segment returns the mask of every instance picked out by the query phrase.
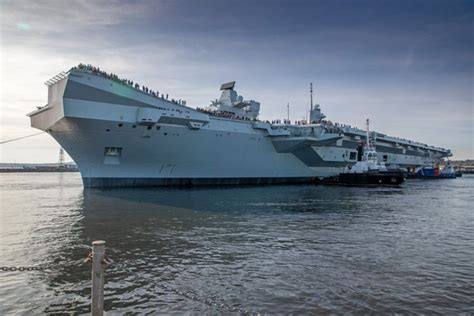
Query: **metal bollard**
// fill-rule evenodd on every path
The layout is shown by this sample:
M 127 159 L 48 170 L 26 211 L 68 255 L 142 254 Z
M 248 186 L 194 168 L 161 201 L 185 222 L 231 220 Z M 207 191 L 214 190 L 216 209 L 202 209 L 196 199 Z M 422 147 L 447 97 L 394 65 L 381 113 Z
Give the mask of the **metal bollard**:
M 105 253 L 105 241 L 99 240 L 97 241 L 93 241 L 92 246 L 93 246 L 92 255 L 92 280 L 91 315 L 94 316 L 103 316 L 104 288 L 104 271 L 105 269 L 102 263 Z

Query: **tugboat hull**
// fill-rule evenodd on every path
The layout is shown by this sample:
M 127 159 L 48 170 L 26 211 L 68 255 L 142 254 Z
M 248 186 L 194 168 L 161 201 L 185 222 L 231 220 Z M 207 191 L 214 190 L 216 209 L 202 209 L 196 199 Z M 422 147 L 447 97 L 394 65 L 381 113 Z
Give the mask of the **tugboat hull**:
M 346 185 L 360 185 L 383 186 L 398 186 L 405 181 L 405 174 L 400 171 L 383 171 L 369 172 L 371 171 L 364 173 L 341 173 L 339 176 L 338 183 Z

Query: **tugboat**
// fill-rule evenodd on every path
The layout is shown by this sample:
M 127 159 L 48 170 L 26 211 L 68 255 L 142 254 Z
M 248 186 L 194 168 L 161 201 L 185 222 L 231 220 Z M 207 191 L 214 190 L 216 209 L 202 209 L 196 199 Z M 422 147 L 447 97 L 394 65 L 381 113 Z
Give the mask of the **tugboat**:
M 432 166 L 426 166 L 417 168 L 413 174 L 409 174 L 409 178 L 426 179 L 438 179 L 455 178 L 463 175 L 455 170 L 451 162 L 448 160 L 445 165 L 443 169 L 440 169 L 438 163 L 437 163 Z
M 442 170 L 440 172 L 439 176 L 443 178 L 456 178 L 457 176 L 457 174 L 452 164 L 451 165 L 451 161 L 448 160 L 446 164 Z
M 425 166 L 416 168 L 414 173 L 410 175 L 410 178 L 431 179 L 435 179 L 440 178 L 440 171 L 439 166 L 436 162 L 433 166 Z
M 367 126 L 367 141 L 363 151 L 362 161 L 358 161 L 355 165 L 346 167 L 343 172 L 338 175 L 338 183 L 345 185 L 359 185 L 382 186 L 398 186 L 405 181 L 406 174 L 400 168 L 390 169 L 386 167 L 384 162 L 379 162 L 378 159 L 375 145 L 371 144 L 369 134 L 369 118 L 366 122 Z

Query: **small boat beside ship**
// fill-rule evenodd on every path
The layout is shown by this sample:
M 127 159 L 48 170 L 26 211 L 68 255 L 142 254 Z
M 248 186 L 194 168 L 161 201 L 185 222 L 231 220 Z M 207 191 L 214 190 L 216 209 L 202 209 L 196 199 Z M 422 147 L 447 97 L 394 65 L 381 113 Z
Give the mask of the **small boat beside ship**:
M 419 167 L 414 170 L 416 171 L 409 176 L 412 178 L 439 178 L 440 174 L 439 166 L 436 164 L 432 166 L 425 166 Z
M 440 172 L 440 177 L 443 178 L 456 178 L 457 176 L 457 174 L 453 166 L 449 160 L 446 165 Z
M 441 170 L 438 164 L 435 164 L 431 166 L 424 166 L 416 168 L 414 173 L 408 174 L 409 178 L 424 179 L 442 179 L 451 178 L 451 179 L 462 176 L 461 172 L 455 170 L 454 166 L 452 165 L 451 161 L 448 160 L 445 165 Z
M 387 168 L 384 162 L 378 160 L 378 155 L 374 144 L 370 142 L 369 131 L 369 121 L 367 118 L 367 139 L 365 147 L 364 145 L 362 160 L 351 166 L 347 166 L 338 176 L 338 183 L 344 185 L 369 185 L 398 186 L 404 182 L 407 174 L 400 168 Z

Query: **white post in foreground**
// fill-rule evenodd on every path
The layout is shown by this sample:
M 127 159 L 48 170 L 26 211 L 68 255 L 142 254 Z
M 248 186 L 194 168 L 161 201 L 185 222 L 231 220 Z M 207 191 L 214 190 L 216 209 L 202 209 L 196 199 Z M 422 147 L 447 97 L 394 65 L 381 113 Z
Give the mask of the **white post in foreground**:
M 104 286 L 104 267 L 102 263 L 105 253 L 105 241 L 97 240 L 99 241 L 93 241 L 92 246 L 93 246 L 92 255 L 92 293 L 91 312 L 92 316 L 103 316 Z

